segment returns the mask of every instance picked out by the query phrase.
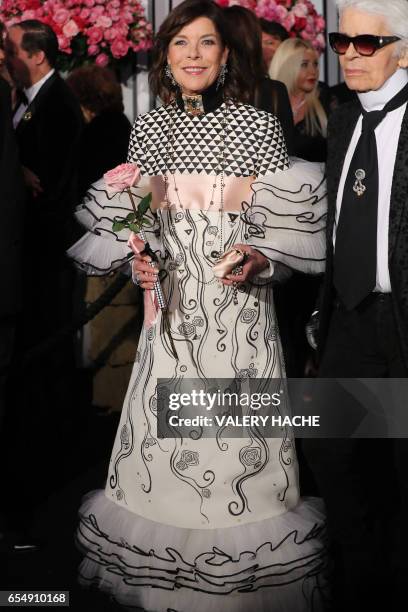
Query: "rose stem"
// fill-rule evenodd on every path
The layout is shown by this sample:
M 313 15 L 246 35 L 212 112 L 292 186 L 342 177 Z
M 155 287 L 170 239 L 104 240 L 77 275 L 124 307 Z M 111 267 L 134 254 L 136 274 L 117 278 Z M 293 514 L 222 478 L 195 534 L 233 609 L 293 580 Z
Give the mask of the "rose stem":
M 127 188 L 127 191 L 129 195 L 133 210 L 135 214 L 136 219 L 138 215 L 136 206 L 134 200 L 133 195 L 130 188 Z

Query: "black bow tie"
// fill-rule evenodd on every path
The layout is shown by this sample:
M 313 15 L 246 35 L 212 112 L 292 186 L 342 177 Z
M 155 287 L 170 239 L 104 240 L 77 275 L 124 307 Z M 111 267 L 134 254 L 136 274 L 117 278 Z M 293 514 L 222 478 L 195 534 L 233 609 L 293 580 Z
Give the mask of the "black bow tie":
M 23 104 L 27 106 L 28 106 L 29 102 L 28 97 L 27 99 L 26 93 L 22 90 L 18 90 L 17 95 L 17 99 L 19 104 Z

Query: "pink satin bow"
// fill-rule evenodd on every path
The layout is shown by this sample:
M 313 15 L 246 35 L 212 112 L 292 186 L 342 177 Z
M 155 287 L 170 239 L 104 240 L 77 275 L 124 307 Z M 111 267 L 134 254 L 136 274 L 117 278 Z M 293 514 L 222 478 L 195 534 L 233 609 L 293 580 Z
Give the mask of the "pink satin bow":
M 158 311 L 159 310 L 157 298 L 154 289 L 152 290 L 144 290 L 144 327 L 149 328 L 156 324 Z M 140 255 L 143 251 L 145 247 L 144 241 L 135 233 L 131 231 L 127 244 L 136 255 Z M 134 263 L 132 261 L 132 275 L 135 275 L 136 273 L 133 267 Z

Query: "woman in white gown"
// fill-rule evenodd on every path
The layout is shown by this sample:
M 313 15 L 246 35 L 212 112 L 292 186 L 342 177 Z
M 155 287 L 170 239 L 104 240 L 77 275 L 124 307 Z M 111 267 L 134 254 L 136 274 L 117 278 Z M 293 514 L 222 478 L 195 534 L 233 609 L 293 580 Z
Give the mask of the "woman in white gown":
M 283 430 L 281 438 L 267 438 L 256 428 L 248 428 L 240 438 L 228 438 L 221 428 L 213 439 L 204 438 L 200 432 L 184 437 L 176 429 L 174 437 L 161 439 L 157 434 L 157 378 L 173 381 L 222 378 L 242 381 L 248 378 L 279 379 L 285 375 L 270 283 L 290 266 L 312 274 L 323 271 L 325 198 L 321 168 L 301 161 L 289 163 L 280 125 L 274 116 L 234 101 L 245 84 L 227 38 L 222 10 L 212 2 L 187 0 L 171 12 L 157 35 L 151 80 L 154 93 L 161 95 L 165 105 L 137 118 L 132 132 L 128 161 L 139 165 L 143 179 L 133 191 L 136 198 L 152 191 L 152 227 L 145 233 L 158 261 L 162 288 L 167 299 L 172 344 L 160 313 L 143 328 L 112 454 L 105 490 L 90 493 L 81 507 L 77 541 L 85 554 L 79 577 L 84 585 L 97 585 L 124 606 L 154 612 L 228 611 L 303 612 L 322 609 L 322 589 L 326 555 L 324 543 L 324 517 L 317 500 L 299 500 L 296 454 L 290 434 Z M 100 181 L 91 188 L 77 216 L 90 231 L 70 250 L 70 256 L 90 274 L 105 274 L 124 265 L 131 257 L 126 232 L 112 233 L 112 219 L 129 207 L 124 196 L 111 199 Z M 218 256 L 236 244 L 249 254 L 240 274 L 218 283 L 211 270 Z M 133 275 L 146 291 L 153 287 L 152 269 L 144 257 L 134 257 Z

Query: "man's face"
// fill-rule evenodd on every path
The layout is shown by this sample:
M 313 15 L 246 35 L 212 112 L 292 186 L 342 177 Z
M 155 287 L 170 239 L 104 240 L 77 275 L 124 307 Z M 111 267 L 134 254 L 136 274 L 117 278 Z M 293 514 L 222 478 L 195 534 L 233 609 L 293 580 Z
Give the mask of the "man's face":
M 345 81 L 349 89 L 361 92 L 365 92 L 379 89 L 397 69 L 399 58 L 396 54 L 396 43 L 392 43 L 375 52 L 374 56 L 368 57 L 359 55 L 351 43 L 345 55 L 340 55 L 340 61 L 344 74 Z M 373 15 L 350 8 L 346 8 L 340 16 L 339 31 L 351 37 L 363 34 L 369 34 L 379 36 L 388 36 L 392 35 L 382 17 Z
M 282 41 L 278 36 L 272 35 L 262 32 L 262 47 L 263 57 L 266 67 L 269 68 L 270 63 L 277 49 Z
M 12 26 L 9 31 L 5 42 L 6 60 L 9 71 L 13 79 L 18 86 L 25 87 L 29 87 L 32 83 L 32 74 L 37 64 L 35 58 L 35 54 L 30 55 L 28 52 L 23 49 L 21 45 L 24 33 L 22 29 L 17 26 Z

